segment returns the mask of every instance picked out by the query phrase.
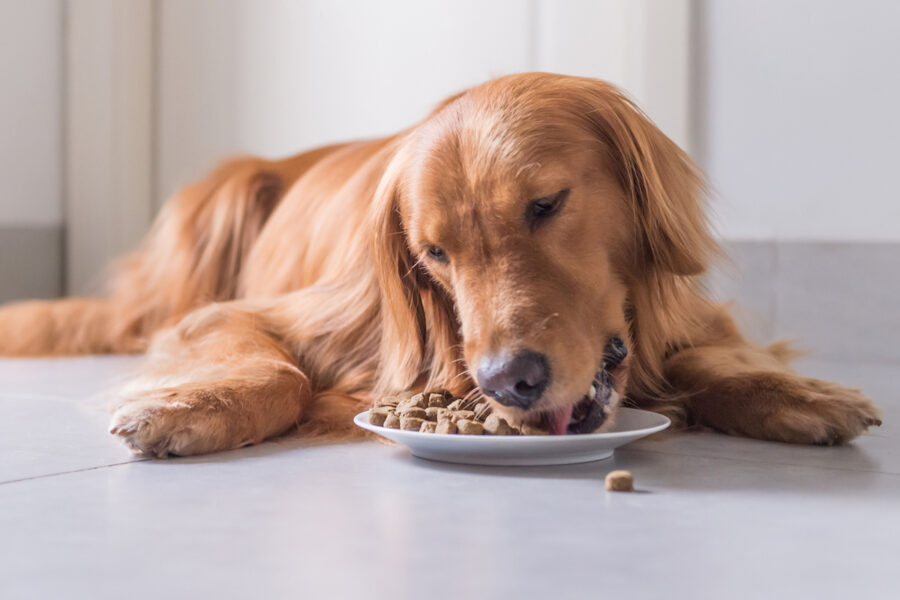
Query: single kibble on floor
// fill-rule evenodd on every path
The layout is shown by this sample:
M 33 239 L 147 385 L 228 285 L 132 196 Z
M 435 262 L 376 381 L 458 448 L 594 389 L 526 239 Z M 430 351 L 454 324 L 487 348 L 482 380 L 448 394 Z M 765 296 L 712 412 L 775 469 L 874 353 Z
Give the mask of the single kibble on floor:
M 435 433 L 444 434 L 456 434 L 458 431 L 457 425 L 452 421 L 448 419 L 444 419 L 446 420 L 441 420 L 436 424 Z
M 485 419 L 483 427 L 485 432 L 494 435 L 508 435 L 512 434 L 512 430 L 506 420 L 496 415 L 491 414 Z
M 427 414 L 425 409 L 419 407 L 413 406 L 408 406 L 396 412 L 402 417 L 411 417 L 415 418 L 426 419 Z
M 425 421 L 421 418 L 401 416 L 400 419 L 400 429 L 410 431 L 419 431 L 422 425 Z
M 616 470 L 607 474 L 605 481 L 605 489 L 608 491 L 620 491 L 629 492 L 633 491 L 633 476 L 629 471 L 623 470 Z
M 454 411 L 459 410 L 461 406 L 462 401 L 460 399 L 456 399 L 449 403 L 446 408 L 449 410 Z
M 428 407 L 445 408 L 447 403 L 447 400 L 443 394 L 437 393 L 432 393 L 428 395 L 428 402 L 427 400 Z
M 460 434 L 475 435 L 482 435 L 484 431 L 484 428 L 482 424 L 472 420 L 466 419 L 461 419 L 457 421 L 456 425 Z
M 437 423 L 428 421 L 422 423 L 419 431 L 423 433 L 435 433 L 436 429 Z
M 399 416 L 391 412 L 386 418 L 383 424 L 384 427 L 398 429 L 401 427 L 401 422 Z
M 369 413 L 369 422 L 375 425 L 382 426 L 387 418 L 392 412 L 390 408 L 386 407 L 376 407 L 371 409 Z

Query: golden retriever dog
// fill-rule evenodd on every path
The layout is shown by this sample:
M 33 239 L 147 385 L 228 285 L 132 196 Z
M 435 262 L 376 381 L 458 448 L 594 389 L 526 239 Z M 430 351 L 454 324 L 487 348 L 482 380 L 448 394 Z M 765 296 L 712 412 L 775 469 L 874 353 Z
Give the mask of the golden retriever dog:
M 880 422 L 878 410 L 859 391 L 794 373 L 786 345 L 757 346 L 745 340 L 723 307 L 703 295 L 702 277 L 716 251 L 705 217 L 703 178 L 689 158 L 613 85 L 591 79 L 531 72 L 496 79 L 448 99 L 418 125 L 388 138 L 327 146 L 281 161 L 235 159 L 169 200 L 138 250 L 118 263 L 105 296 L 24 302 L 0 309 L 0 355 L 19 356 L 147 351 L 145 365 L 119 394 L 109 430 L 136 452 L 157 456 L 198 454 L 241 447 L 296 429 L 303 435 L 352 436 L 351 417 L 379 396 L 442 387 L 459 394 L 483 394 L 509 421 L 539 423 L 555 435 L 600 430 L 614 420 L 616 406 L 625 403 L 667 413 L 678 423 L 767 440 L 809 444 L 841 444 Z

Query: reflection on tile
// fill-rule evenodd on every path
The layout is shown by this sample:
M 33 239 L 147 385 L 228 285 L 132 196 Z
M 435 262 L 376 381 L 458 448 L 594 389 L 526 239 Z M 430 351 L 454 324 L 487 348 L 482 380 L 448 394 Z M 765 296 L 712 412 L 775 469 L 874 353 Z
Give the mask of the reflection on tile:
M 672 433 L 637 442 L 629 447 L 630 450 L 676 454 L 693 457 L 723 458 L 772 464 L 805 466 L 900 475 L 900 450 L 896 441 L 877 435 L 878 429 L 872 429 L 876 433 L 863 435 L 848 446 L 836 447 L 820 447 L 768 442 L 736 437 L 712 432 L 690 432 Z M 900 410 L 891 412 L 900 417 Z
M 85 402 L 34 397 L 11 397 L 0 394 L 0 483 L 133 460 L 134 456 L 107 432 L 109 417 L 105 411 Z
M 109 418 L 101 392 L 125 376 L 141 359 L 134 356 L 99 356 L 89 357 L 46 359 L 0 359 L 0 482 L 94 467 L 135 459 L 127 449 L 107 432 Z
M 860 365 L 809 359 L 803 359 L 794 364 L 798 372 L 805 376 L 835 381 L 849 387 L 862 389 L 882 411 L 883 426 L 873 428 L 850 445 L 842 447 L 820 447 L 764 442 L 709 432 L 667 433 L 639 441 L 629 446 L 630 449 L 677 454 L 688 456 L 722 457 L 740 460 L 887 473 L 900 475 L 900 391 L 897 386 L 897 368 L 887 365 Z
M 852 597 L 874 597 L 893 582 L 893 566 L 900 540 L 884 520 L 896 514 L 894 499 L 900 495 L 900 477 L 882 474 L 830 471 L 792 466 L 625 451 L 609 461 L 558 468 L 472 468 L 415 460 L 400 448 L 364 443 L 334 447 L 250 449 L 204 459 L 154 461 L 0 486 L 0 530 L 4 531 L 0 578 L 7 597 L 101 598 L 126 595 L 133 598 L 172 597 L 187 589 L 202 589 L 205 596 L 276 598 L 419 598 L 426 589 L 430 598 L 490 597 L 545 598 L 593 596 L 599 584 L 609 597 L 717 597 L 760 598 L 773 589 L 788 593 L 802 580 L 804 597 L 828 597 L 853 592 Z M 614 467 L 634 472 L 639 494 L 614 494 L 603 491 L 603 476 Z M 691 572 L 703 564 L 704 580 L 700 592 Z M 453 565 L 453 577 L 437 565 Z

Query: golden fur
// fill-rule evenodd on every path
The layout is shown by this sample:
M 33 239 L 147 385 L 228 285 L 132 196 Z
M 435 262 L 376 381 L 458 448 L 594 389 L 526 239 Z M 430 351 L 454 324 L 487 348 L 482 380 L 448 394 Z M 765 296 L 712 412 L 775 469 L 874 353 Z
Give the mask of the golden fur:
M 169 201 L 139 249 L 117 265 L 108 293 L 98 298 L 22 302 L 0 309 L 0 354 L 19 356 L 148 351 L 142 373 L 123 390 L 110 429 L 136 451 L 156 455 L 210 452 L 255 443 L 296 427 L 309 435 L 351 435 L 350 417 L 379 395 L 424 387 L 447 387 L 459 394 L 477 392 L 467 366 L 502 348 L 537 348 L 549 358 L 555 376 L 535 410 L 547 411 L 575 402 L 592 379 L 609 336 L 621 336 L 631 353 L 615 374 L 616 386 L 631 403 L 666 412 L 680 421 L 762 439 L 824 444 L 847 442 L 878 421 L 878 410 L 856 390 L 795 375 L 784 346 L 760 347 L 745 341 L 724 308 L 705 298 L 698 280 L 717 250 L 705 221 L 703 178 L 688 157 L 615 87 L 597 80 L 533 73 L 500 78 L 448 99 L 419 125 L 389 138 L 330 146 L 275 163 L 255 158 L 235 159 Z M 544 224 L 526 224 L 528 201 L 570 189 L 563 208 Z M 428 258 L 431 245 L 446 250 L 446 263 Z M 528 418 L 526 411 L 497 406 L 512 419 Z

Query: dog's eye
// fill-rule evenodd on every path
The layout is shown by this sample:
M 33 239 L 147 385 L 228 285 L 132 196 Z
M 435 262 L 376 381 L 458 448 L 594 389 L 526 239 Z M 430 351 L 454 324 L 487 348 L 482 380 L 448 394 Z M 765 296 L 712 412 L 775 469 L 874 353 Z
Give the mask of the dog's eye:
M 533 224 L 554 214 L 559 211 L 569 194 L 570 189 L 564 189 L 550 196 L 543 197 L 532 200 L 529 205 L 529 221 Z
M 444 250 L 437 246 L 430 246 L 427 251 L 427 253 L 430 258 L 439 262 L 447 262 L 448 258 Z

